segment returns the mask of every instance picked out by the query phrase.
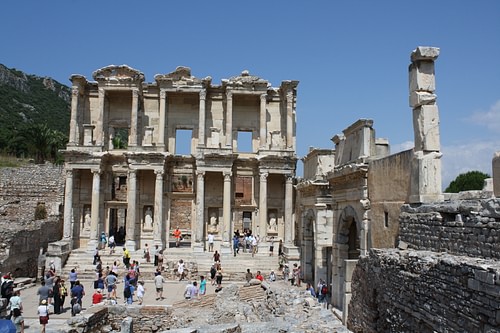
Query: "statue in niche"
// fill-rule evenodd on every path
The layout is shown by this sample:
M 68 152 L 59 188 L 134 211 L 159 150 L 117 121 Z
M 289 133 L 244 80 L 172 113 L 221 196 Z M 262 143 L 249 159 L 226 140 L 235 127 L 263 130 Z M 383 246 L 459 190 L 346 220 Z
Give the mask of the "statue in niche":
M 217 233 L 218 231 L 218 221 L 217 214 L 214 212 L 213 211 L 210 215 L 209 221 L 208 230 L 210 233 Z
M 145 221 L 144 229 L 152 229 L 153 224 L 153 220 L 151 207 L 148 206 L 146 210 L 145 215 L 144 221 Z
M 276 232 L 277 230 L 277 226 L 276 215 L 274 213 L 270 213 L 269 217 L 268 226 L 268 231 L 272 232 Z
M 87 207 L 85 210 L 84 215 L 84 225 L 85 229 L 90 229 L 91 225 L 91 212 L 90 208 Z

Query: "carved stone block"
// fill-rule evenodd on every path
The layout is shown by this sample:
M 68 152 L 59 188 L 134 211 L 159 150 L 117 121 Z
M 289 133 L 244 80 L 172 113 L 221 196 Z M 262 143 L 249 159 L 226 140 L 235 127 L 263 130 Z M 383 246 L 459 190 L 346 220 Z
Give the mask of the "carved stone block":
M 435 81 L 434 66 L 434 62 L 430 61 L 422 61 L 420 62 L 411 64 L 409 68 L 409 78 L 410 92 L 417 91 L 425 91 L 433 93 L 435 90 Z
M 424 105 L 413 110 L 413 124 L 414 128 L 415 150 L 418 151 L 440 151 L 440 144 L 439 121 L 439 114 L 437 105 Z

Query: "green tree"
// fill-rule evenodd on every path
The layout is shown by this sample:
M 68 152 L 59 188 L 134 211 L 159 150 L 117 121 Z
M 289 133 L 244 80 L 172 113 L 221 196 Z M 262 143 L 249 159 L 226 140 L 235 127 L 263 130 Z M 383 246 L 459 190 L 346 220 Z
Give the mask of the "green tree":
M 49 160 L 55 163 L 61 163 L 61 157 L 58 151 L 64 147 L 67 141 L 67 137 L 59 131 L 50 129 L 46 124 L 31 124 L 26 130 L 23 136 L 24 138 L 30 154 L 34 159 L 36 164 L 42 164 Z
M 483 187 L 485 178 L 490 178 L 489 175 L 480 171 L 469 171 L 469 172 L 458 175 L 449 185 L 445 190 L 446 193 L 457 193 L 461 191 L 474 190 L 481 190 Z

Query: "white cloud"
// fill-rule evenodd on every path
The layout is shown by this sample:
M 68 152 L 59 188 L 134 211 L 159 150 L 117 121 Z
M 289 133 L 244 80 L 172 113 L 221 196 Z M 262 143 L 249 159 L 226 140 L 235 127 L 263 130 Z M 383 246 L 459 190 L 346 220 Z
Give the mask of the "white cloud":
M 492 105 L 488 111 L 475 111 L 471 116 L 466 118 L 465 120 L 476 124 L 482 126 L 484 126 L 490 130 L 495 131 L 500 130 L 500 99 L 494 104 Z
M 443 154 L 442 161 L 442 183 L 443 189 L 447 187 L 451 181 L 455 179 L 459 174 L 475 170 L 484 172 L 492 176 L 492 159 L 495 152 L 500 150 L 500 140 L 492 141 L 480 141 L 470 142 L 462 144 L 442 146 L 441 150 Z
M 414 147 L 414 142 L 412 141 L 406 141 L 398 144 L 392 145 L 391 146 L 391 154 L 394 154 L 411 149 Z

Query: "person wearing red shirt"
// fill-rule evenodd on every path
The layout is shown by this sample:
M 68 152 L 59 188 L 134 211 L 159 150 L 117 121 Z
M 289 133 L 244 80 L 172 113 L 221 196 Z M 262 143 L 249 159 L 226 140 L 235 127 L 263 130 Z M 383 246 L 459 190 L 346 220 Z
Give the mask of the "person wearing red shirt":
M 261 273 L 260 271 L 257 271 L 255 278 L 261 281 L 265 280 L 264 279 L 264 278 Z
M 95 305 L 101 303 L 103 299 L 103 296 L 101 292 L 101 289 L 97 289 L 95 293 L 93 294 L 92 299 L 92 304 Z

